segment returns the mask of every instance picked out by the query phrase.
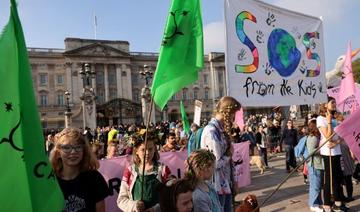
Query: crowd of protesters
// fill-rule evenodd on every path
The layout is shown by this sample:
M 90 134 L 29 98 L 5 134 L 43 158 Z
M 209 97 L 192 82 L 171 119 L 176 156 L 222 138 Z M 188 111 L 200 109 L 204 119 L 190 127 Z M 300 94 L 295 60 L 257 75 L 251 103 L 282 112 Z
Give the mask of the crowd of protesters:
M 251 115 L 245 118 L 244 128 L 240 129 L 234 124 L 235 112 L 241 108 L 241 104 L 231 97 L 223 97 L 217 105 L 212 119 L 200 126 L 192 124 L 190 133 L 186 135 L 181 121 L 171 122 L 162 122 L 150 126 L 148 130 L 148 145 L 144 145 L 146 131 L 144 126 L 130 125 L 123 125 L 104 127 L 98 127 L 93 130 L 86 128 L 77 130 L 83 134 L 78 136 L 74 130 L 66 129 L 60 132 L 54 130 L 47 132 L 45 149 L 52 161 L 57 176 L 66 198 L 77 192 L 81 195 L 85 191 L 69 191 L 68 186 L 80 178 L 89 178 L 89 182 L 98 181 L 99 187 L 94 189 L 103 190 L 103 178 L 95 171 L 99 163 L 92 160 L 92 155 L 96 160 L 110 159 L 123 155 L 132 155 L 133 162 L 124 173 L 117 203 L 119 208 L 125 211 L 160 211 L 165 208 L 175 208 L 180 211 L 232 211 L 233 190 L 237 190 L 232 177 L 230 159 L 233 153 L 232 143 L 249 142 L 249 155 L 260 155 L 265 164 L 265 168 L 270 168 L 268 159 L 285 151 L 284 169 L 289 173 L 297 168 L 298 164 L 294 153 L 294 149 L 300 139 L 306 139 L 306 148 L 312 157 L 299 171 L 304 173 L 304 183 L 309 185 L 309 206 L 311 211 L 347 211 L 346 202 L 353 201 L 353 183 L 352 179 L 355 169 L 355 159 L 345 142 L 338 135 L 332 136 L 334 127 L 342 121 L 342 116 L 336 112 L 336 105 L 331 97 L 328 103 L 321 105 L 318 113 L 313 112 L 302 125 L 295 129 L 293 119 L 285 116 L 278 110 L 274 110 L 271 114 Z M 186 162 L 186 170 L 185 179 L 175 180 L 168 167 L 159 162 L 159 152 L 167 152 L 182 151 L 187 149 L 189 158 Z M 86 207 L 104 209 L 103 201 L 107 194 L 101 193 Z M 314 154 L 315 149 L 328 139 L 330 141 Z M 165 194 L 170 192 L 171 196 L 153 195 L 156 193 Z M 74 169 L 71 163 L 80 162 Z M 75 203 L 67 202 L 67 207 L 71 207 Z M 84 168 L 82 162 L 83 158 L 87 161 Z M 344 195 L 343 186 L 345 186 L 347 195 Z M 144 178 L 145 185 L 141 191 Z M 169 197 L 172 204 L 168 204 Z M 84 205 L 89 204 L 86 199 Z

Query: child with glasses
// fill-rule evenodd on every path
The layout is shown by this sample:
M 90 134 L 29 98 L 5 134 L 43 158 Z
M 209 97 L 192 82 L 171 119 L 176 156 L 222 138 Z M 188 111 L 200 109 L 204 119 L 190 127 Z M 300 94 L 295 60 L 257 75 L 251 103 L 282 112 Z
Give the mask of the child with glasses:
M 148 132 L 146 147 L 145 144 L 145 133 L 136 135 L 133 136 L 133 163 L 127 167 L 124 171 L 117 203 L 118 207 L 123 211 L 160 211 L 158 193 L 156 190 L 160 183 L 166 183 L 171 173 L 169 168 L 159 162 L 160 157 L 156 147 L 156 144 L 158 140 L 158 136 L 153 132 Z M 143 169 L 145 163 L 145 171 L 143 176 Z
M 65 204 L 63 211 L 92 211 L 101 212 L 105 211 L 105 202 L 104 200 L 108 195 L 109 190 L 106 182 L 101 174 L 96 170 L 100 165 L 91 151 L 88 143 L 80 132 L 71 128 L 66 128 L 59 133 L 55 135 L 55 148 L 51 151 L 50 159 L 58 181 L 64 196 Z
M 186 171 L 185 176 L 190 179 L 193 183 L 195 187 L 193 194 L 193 198 L 194 212 L 206 212 L 210 211 L 215 212 L 221 212 L 223 211 L 216 191 L 212 184 L 207 182 L 212 180 L 213 175 L 215 166 L 215 155 L 208 150 L 203 149 L 199 149 L 191 153 L 186 163 Z

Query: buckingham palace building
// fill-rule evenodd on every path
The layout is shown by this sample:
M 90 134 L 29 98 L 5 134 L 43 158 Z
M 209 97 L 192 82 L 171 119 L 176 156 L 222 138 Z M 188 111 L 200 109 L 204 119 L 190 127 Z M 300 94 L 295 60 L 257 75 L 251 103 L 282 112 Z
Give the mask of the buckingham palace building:
M 85 116 L 94 116 L 95 123 L 89 127 L 114 125 L 119 124 L 144 123 L 142 112 L 142 90 L 149 79 L 144 74 L 144 69 L 151 73 L 155 71 L 158 57 L 158 53 L 140 52 L 129 52 L 129 41 L 100 40 L 73 38 L 65 38 L 65 49 L 39 48 L 28 48 L 30 62 L 35 95 L 39 110 L 42 125 L 44 129 L 55 128 L 64 128 L 66 112 L 71 111 L 71 125 L 75 127 L 83 127 Z M 180 100 L 182 100 L 190 120 L 194 117 L 194 103 L 196 99 L 202 102 L 202 110 L 201 117 L 207 119 L 211 117 L 215 102 L 225 94 L 226 84 L 224 57 L 224 53 L 211 53 L 204 56 L 204 68 L 199 74 L 198 81 L 182 89 L 171 98 L 163 111 L 155 106 L 155 121 L 161 121 L 166 120 L 173 121 L 181 119 L 180 110 Z M 86 91 L 90 92 L 90 99 L 86 95 Z

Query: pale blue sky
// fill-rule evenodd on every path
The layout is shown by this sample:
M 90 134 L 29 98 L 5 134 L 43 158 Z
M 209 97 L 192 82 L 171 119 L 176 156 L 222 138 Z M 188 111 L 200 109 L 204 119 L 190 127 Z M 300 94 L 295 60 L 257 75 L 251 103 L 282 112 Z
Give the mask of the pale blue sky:
M 98 21 L 97 39 L 125 40 L 130 42 L 130 51 L 158 52 L 167 15 L 171 0 L 18 0 L 19 4 L 18 9 L 23 26 L 26 40 L 28 47 L 59 48 L 64 48 L 64 41 L 65 37 L 88 38 L 94 38 L 93 15 L 95 11 Z M 317 17 L 322 16 L 324 21 L 325 52 L 326 70 L 331 70 L 338 56 L 345 53 L 348 40 L 352 42 L 353 49 L 360 48 L 360 1 L 354 0 L 264 0 L 266 2 Z M 224 51 L 223 0 L 202 0 L 202 11 L 204 28 L 205 48 L 206 54 L 210 51 Z M 0 27 L 4 27 L 9 15 L 9 0 L 0 0 Z

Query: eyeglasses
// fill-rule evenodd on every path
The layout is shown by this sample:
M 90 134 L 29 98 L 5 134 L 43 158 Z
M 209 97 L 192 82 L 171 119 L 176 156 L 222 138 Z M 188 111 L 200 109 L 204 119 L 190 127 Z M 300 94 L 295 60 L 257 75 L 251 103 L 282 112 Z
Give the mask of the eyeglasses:
M 67 145 L 61 145 L 60 148 L 64 153 L 71 153 L 73 149 L 74 150 L 76 151 L 74 152 L 78 152 L 76 153 L 83 151 L 84 147 L 84 145 L 83 144 L 79 144 L 75 145 L 65 144 Z

